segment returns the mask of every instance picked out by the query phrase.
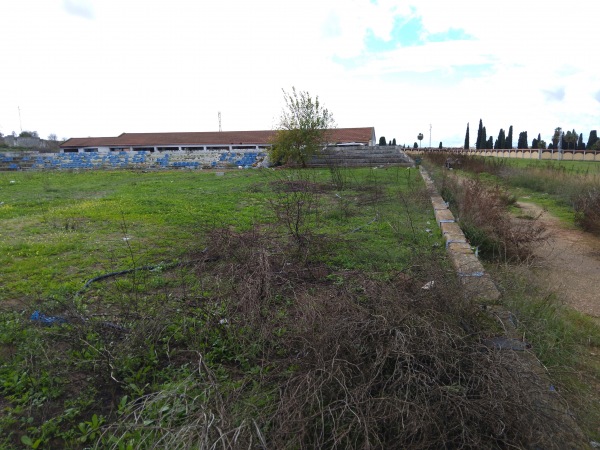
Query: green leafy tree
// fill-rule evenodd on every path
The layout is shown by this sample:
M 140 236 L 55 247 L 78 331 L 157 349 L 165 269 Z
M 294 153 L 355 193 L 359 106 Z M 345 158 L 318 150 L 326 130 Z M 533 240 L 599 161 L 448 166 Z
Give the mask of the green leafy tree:
M 416 142 L 414 142 L 413 148 L 416 149 L 420 148 L 419 147 L 418 143 Z
M 563 134 L 563 148 L 566 149 L 571 149 L 571 150 L 575 148 L 577 142 L 578 136 L 575 131 L 575 130 L 571 131 L 567 131 L 567 132 Z
M 546 149 L 546 143 L 545 141 L 540 139 L 537 143 L 537 148 L 540 149 Z
M 562 129 L 561 127 L 557 127 L 556 129 L 555 127 L 554 133 L 552 139 L 552 147 L 553 149 L 557 149 L 559 144 L 562 133 Z
M 470 146 L 469 129 L 469 124 L 468 122 L 467 126 L 465 138 L 464 145 L 464 149 L 468 150 Z
M 381 136 L 379 140 L 379 146 L 385 146 L 387 145 L 385 136 Z
M 313 99 L 307 91 L 297 91 L 294 86 L 290 93 L 283 90 L 285 105 L 280 117 L 278 126 L 269 153 L 270 161 L 275 164 L 282 163 L 300 164 L 305 168 L 307 163 L 328 141 L 329 130 L 335 127 L 335 123 L 331 113 L 321 105 L 318 96 Z
M 26 138 L 38 138 L 39 136 L 37 131 L 21 131 L 19 135 L 19 137 Z

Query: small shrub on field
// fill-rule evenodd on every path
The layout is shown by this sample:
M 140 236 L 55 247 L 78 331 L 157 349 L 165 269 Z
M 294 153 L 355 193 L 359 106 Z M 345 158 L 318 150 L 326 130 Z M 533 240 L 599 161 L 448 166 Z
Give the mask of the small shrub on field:
M 574 197 L 575 220 L 577 224 L 581 226 L 584 230 L 600 235 L 600 187 L 593 187 Z
M 455 210 L 461 226 L 465 235 L 472 245 L 479 247 L 479 251 L 482 256 L 493 259 L 514 260 L 523 261 L 531 257 L 535 246 L 545 241 L 545 228 L 535 220 L 526 222 L 519 222 L 512 220 L 506 208 L 515 202 L 515 198 L 498 187 L 489 188 L 480 181 L 467 179 L 463 180 L 447 177 L 441 190 Z

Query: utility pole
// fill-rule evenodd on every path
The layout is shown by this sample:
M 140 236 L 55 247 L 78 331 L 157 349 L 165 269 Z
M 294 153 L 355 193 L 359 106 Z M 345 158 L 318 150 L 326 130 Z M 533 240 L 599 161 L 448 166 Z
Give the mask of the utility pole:
M 18 106 L 19 121 L 20 125 L 20 129 L 21 133 L 23 132 L 21 119 L 20 106 Z
M 430 137 L 429 144 L 429 148 L 431 148 L 431 134 L 432 126 L 430 123 Z

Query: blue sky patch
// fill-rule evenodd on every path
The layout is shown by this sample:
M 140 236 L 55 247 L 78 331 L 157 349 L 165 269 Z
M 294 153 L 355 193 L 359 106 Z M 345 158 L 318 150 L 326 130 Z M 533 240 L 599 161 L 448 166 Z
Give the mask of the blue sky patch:
M 368 30 L 365 39 L 365 47 L 367 53 L 378 53 L 393 50 L 400 47 L 408 47 L 424 45 L 431 42 L 441 42 L 461 40 L 471 40 L 474 38 L 462 29 L 451 28 L 448 30 L 440 33 L 428 34 L 423 26 L 422 19 L 419 17 L 406 18 L 400 17 L 395 20 L 394 26 L 391 32 L 391 36 L 389 40 L 382 39 L 376 36 L 372 30 Z
M 470 65 L 458 66 L 445 69 L 432 70 L 428 72 L 406 71 L 401 71 L 394 73 L 388 73 L 382 77 L 388 81 L 398 81 L 407 82 L 417 85 L 423 85 L 450 86 L 460 82 L 465 79 L 469 79 L 482 77 L 491 74 L 494 68 L 494 64 L 474 64 Z
M 365 40 L 365 45 L 367 53 L 376 53 L 393 50 L 399 47 L 405 47 L 421 45 L 424 43 L 422 37 L 424 34 L 424 29 L 420 18 L 416 17 L 408 20 L 401 18 L 396 19 L 391 33 L 391 37 L 388 41 L 375 36 L 372 30 L 368 30 Z
M 427 37 L 427 42 L 442 42 L 460 40 L 473 40 L 474 38 L 461 29 L 450 28 L 450 29 L 444 32 L 431 34 Z

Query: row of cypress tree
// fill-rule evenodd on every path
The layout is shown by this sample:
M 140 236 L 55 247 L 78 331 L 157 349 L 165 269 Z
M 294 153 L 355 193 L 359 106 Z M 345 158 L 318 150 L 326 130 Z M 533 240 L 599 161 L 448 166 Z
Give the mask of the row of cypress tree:
M 600 150 L 600 142 L 596 130 L 592 130 L 589 136 L 587 146 L 583 141 L 583 134 L 578 134 L 574 131 L 569 131 L 565 134 L 560 128 L 556 128 L 552 141 L 547 148 L 556 148 L 562 132 L 562 148 L 567 149 L 576 149 L 580 150 L 589 149 L 595 149 Z M 513 125 L 510 126 L 507 133 L 501 128 L 495 141 L 492 136 L 488 137 L 486 128 L 480 118 L 476 143 L 475 144 L 476 149 L 513 149 Z M 517 145 L 517 149 L 526 149 L 530 148 L 528 145 L 527 130 L 519 133 Z M 532 140 L 531 149 L 546 149 L 546 142 L 542 140 L 539 133 L 538 136 Z M 464 146 L 465 150 L 470 148 L 470 141 L 469 124 L 467 124 Z

